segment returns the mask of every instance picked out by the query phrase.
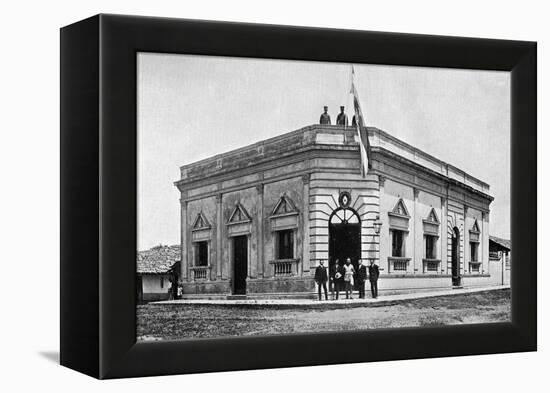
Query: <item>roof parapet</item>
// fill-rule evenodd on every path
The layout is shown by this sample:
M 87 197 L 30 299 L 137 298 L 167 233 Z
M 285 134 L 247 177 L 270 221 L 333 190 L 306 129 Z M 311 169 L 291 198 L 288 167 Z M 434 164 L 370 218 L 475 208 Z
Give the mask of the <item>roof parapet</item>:
M 175 184 L 191 181 L 204 176 L 215 175 L 258 164 L 310 149 L 347 150 L 358 150 L 358 141 L 356 128 L 351 126 L 314 124 L 234 150 L 192 163 L 180 166 L 180 180 Z M 371 146 L 386 150 L 451 179 L 464 184 L 478 191 L 489 194 L 490 185 L 470 175 L 464 171 L 433 156 L 375 127 L 367 127 Z

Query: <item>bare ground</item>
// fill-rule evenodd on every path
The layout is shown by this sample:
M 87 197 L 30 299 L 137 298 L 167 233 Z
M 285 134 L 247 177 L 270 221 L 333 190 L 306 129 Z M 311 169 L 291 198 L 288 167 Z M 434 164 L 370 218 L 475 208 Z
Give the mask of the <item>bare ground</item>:
M 510 289 L 401 301 L 395 303 L 352 308 L 332 309 L 299 307 L 291 308 L 235 306 L 200 305 L 163 305 L 149 304 L 137 306 L 137 332 L 138 340 L 167 340 L 197 338 L 208 338 L 230 336 L 265 335 L 387 328 L 429 326 L 494 322 L 504 322 L 510 320 Z

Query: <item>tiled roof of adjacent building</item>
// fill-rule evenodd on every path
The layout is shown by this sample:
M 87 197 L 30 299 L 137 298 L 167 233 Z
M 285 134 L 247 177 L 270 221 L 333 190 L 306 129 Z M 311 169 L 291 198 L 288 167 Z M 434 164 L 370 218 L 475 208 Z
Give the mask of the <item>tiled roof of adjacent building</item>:
M 494 236 L 489 236 L 489 240 L 499 245 L 500 246 L 509 250 L 511 250 L 511 240 L 501 238 Z
M 174 264 L 180 261 L 180 245 L 167 246 L 165 245 L 159 245 L 147 250 L 137 252 L 137 273 L 161 274 L 170 272 Z

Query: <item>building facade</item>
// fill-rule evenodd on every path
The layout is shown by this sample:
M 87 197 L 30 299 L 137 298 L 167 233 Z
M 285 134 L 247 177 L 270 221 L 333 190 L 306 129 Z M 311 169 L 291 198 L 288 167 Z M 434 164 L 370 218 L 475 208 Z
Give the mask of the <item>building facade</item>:
M 355 128 L 342 126 L 312 125 L 233 151 L 181 167 L 181 178 L 175 183 L 181 194 L 181 282 L 183 286 L 183 297 L 262 296 L 312 296 L 315 288 L 313 272 L 321 259 L 332 265 L 349 257 L 354 265 L 372 259 L 379 265 L 381 273 L 379 284 L 380 291 L 411 291 L 497 284 L 489 272 L 489 218 L 491 198 L 488 184 L 376 128 L 368 128 L 370 146 L 370 169 L 365 177 L 361 176 L 359 147 Z
M 489 236 L 489 270 L 490 274 L 495 276 L 495 278 L 501 277 L 501 285 L 510 285 L 511 265 L 511 240 L 501 238 L 494 236 Z
M 167 246 L 159 245 L 148 250 L 138 251 L 136 261 L 137 283 L 136 282 L 137 298 L 138 301 L 149 301 L 166 300 L 176 295 L 175 291 L 177 287 L 171 285 L 178 282 L 178 276 L 181 270 L 180 264 L 181 250 L 180 245 Z

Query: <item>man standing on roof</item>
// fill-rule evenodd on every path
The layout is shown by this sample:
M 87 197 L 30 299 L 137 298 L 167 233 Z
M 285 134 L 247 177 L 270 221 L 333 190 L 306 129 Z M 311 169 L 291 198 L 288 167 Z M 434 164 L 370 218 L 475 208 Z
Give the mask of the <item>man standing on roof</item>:
M 330 125 L 331 123 L 331 119 L 329 114 L 328 113 L 328 106 L 324 106 L 324 113 L 321 114 L 320 119 L 320 124 L 323 125 Z
M 337 119 L 337 125 L 341 125 L 348 126 L 348 118 L 346 114 L 344 112 L 345 107 L 344 106 L 340 106 L 340 110 L 341 110 L 340 114 L 338 114 Z

